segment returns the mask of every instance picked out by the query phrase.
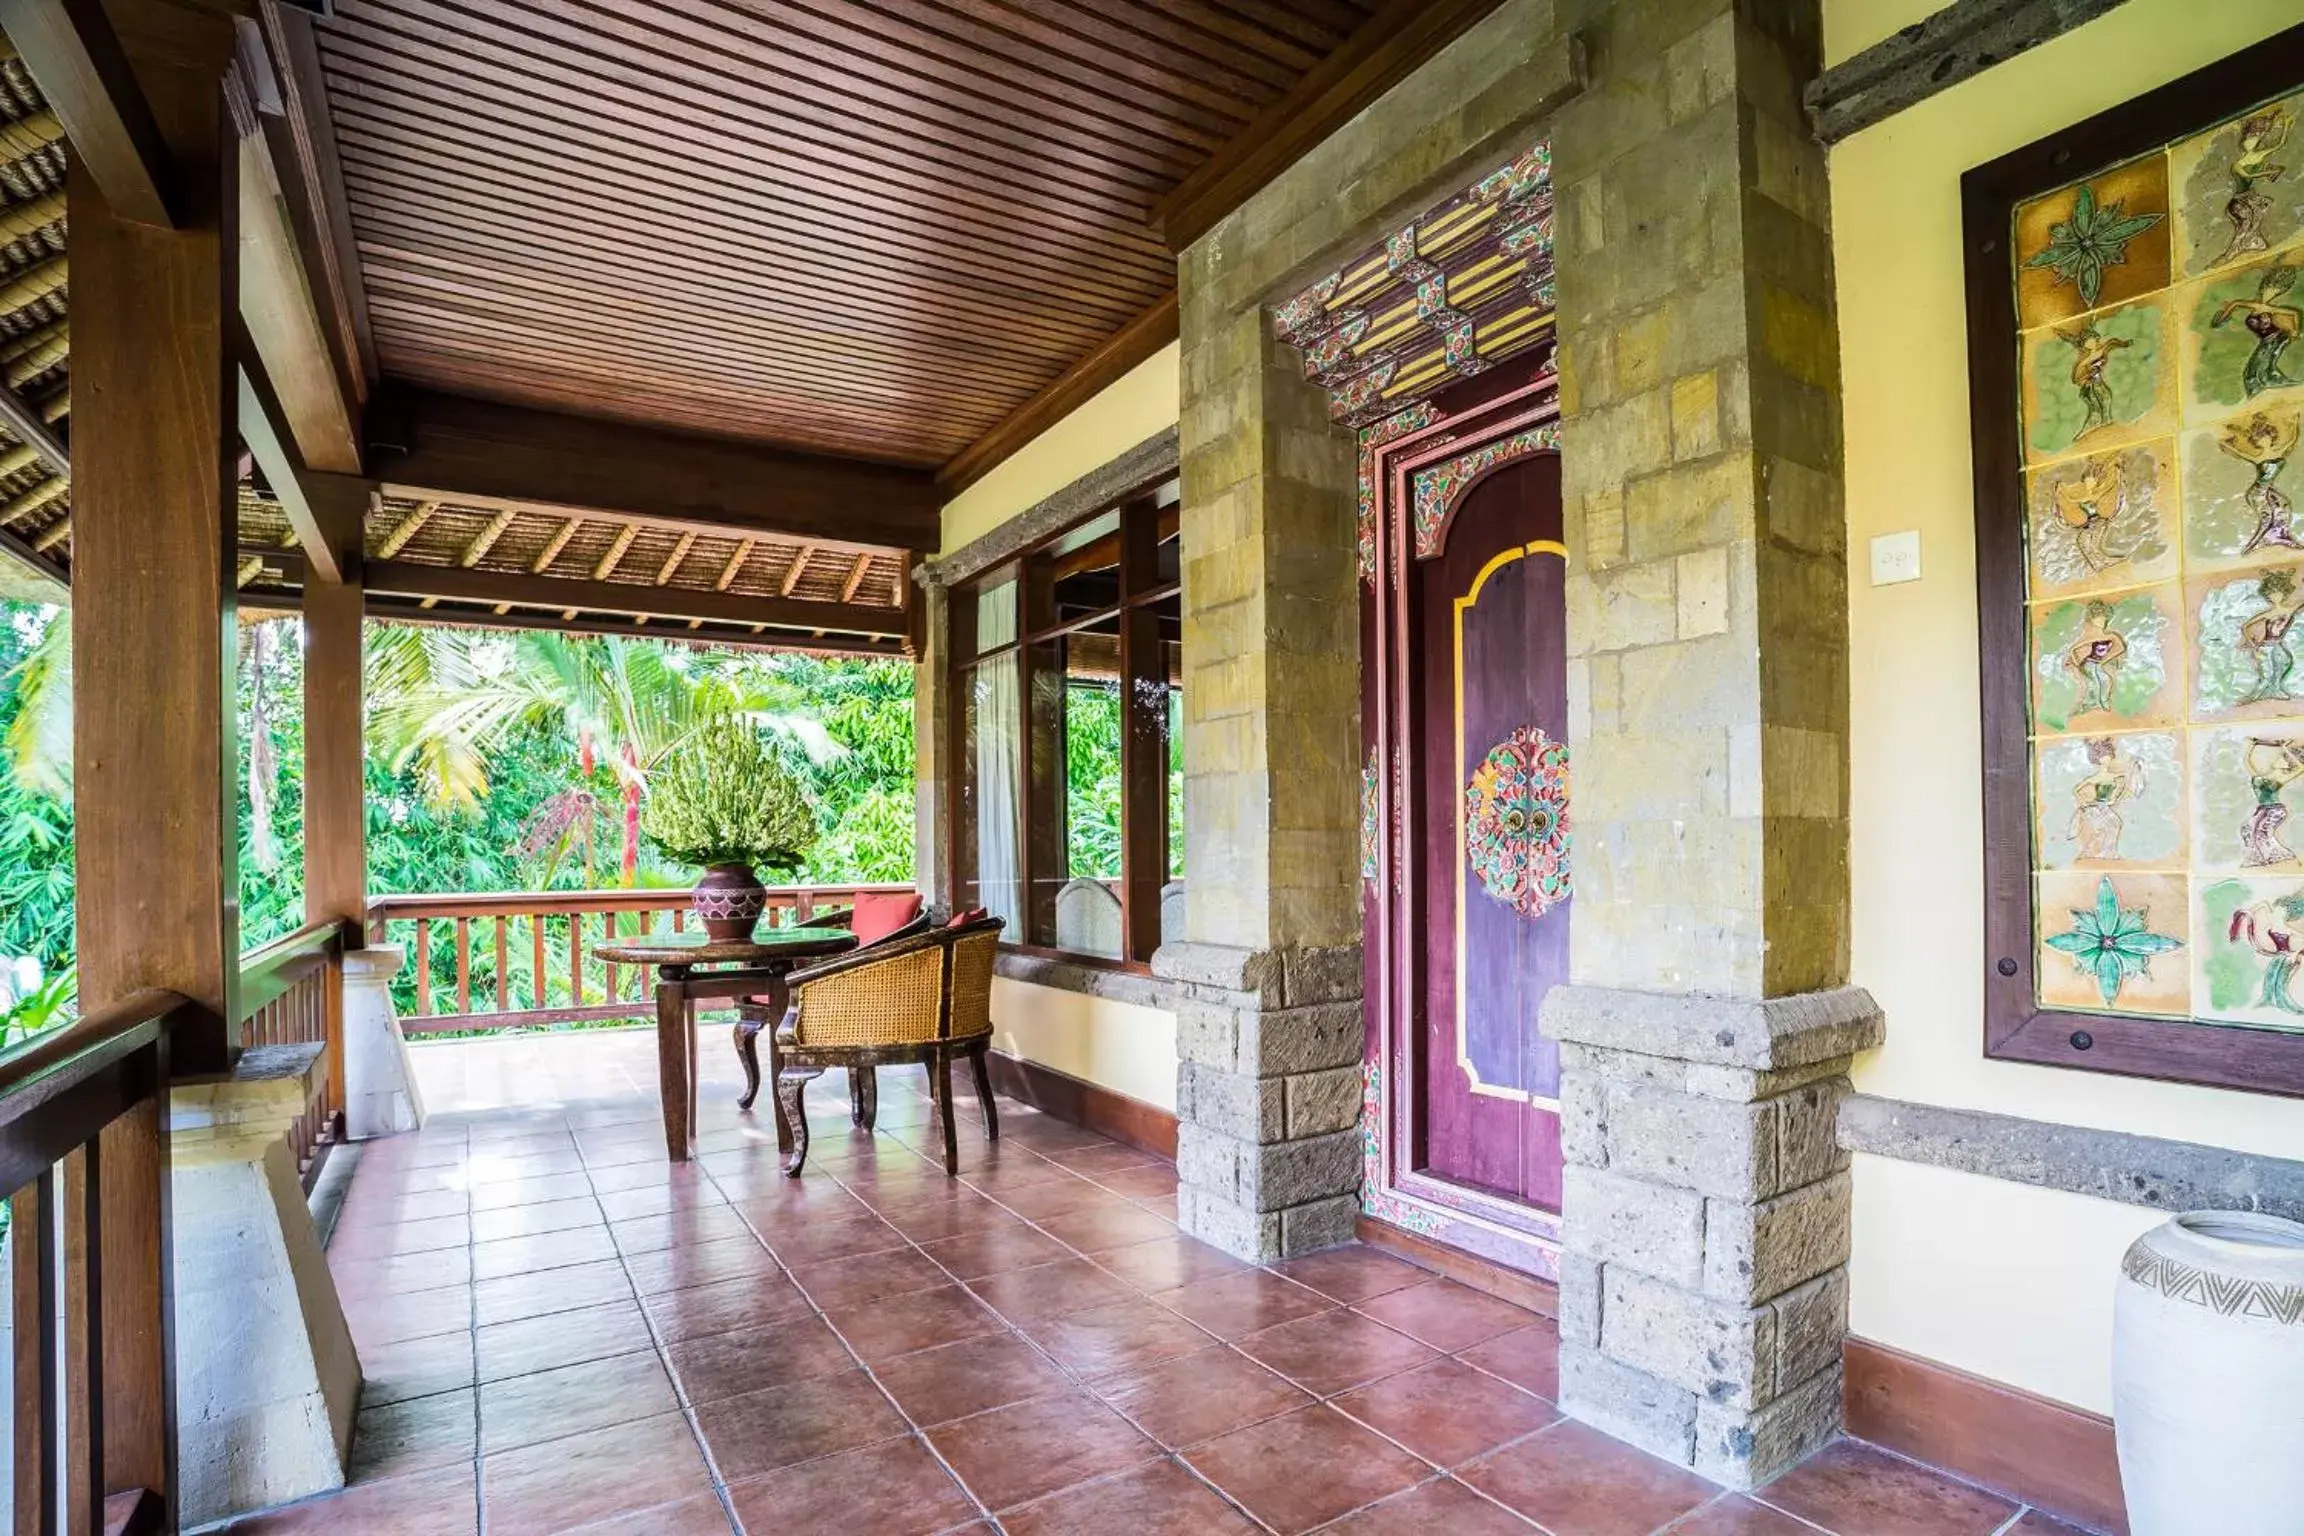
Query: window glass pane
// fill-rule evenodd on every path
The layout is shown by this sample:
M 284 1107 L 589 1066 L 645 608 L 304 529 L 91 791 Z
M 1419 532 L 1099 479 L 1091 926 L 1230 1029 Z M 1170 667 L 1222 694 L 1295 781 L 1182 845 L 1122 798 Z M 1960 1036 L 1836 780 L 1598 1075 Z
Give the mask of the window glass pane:
M 995 585 L 980 589 L 976 596 L 976 644 L 979 652 L 1012 643 L 1018 638 L 1018 583 L 1012 578 Z
M 1106 633 L 1078 633 L 1032 646 L 1034 776 L 1032 790 L 1033 942 L 1080 954 L 1111 958 L 1125 957 L 1120 890 L 1121 857 L 1120 704 L 1117 638 Z
M 960 766 L 957 875 L 962 907 L 981 906 L 1009 922 L 1004 938 L 1020 938 L 1018 920 L 1022 915 L 1020 854 L 1020 730 L 1019 657 L 1013 652 L 982 662 L 964 674 L 964 749 Z M 1004 589 L 1013 599 L 1014 585 Z

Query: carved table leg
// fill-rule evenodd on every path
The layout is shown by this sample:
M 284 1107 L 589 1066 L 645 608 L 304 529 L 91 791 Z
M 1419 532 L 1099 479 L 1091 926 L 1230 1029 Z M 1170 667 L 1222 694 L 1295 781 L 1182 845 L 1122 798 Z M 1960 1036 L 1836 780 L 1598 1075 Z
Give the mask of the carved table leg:
M 740 1110 L 750 1110 L 755 1102 L 760 1088 L 761 1078 L 757 1037 L 763 1026 L 757 1021 L 743 1018 L 733 1028 L 733 1041 L 747 1083 L 737 1102 Z
M 988 1069 L 988 1043 L 979 1043 L 969 1053 L 975 1083 L 985 1123 L 987 1139 L 996 1142 L 999 1138 L 999 1126 L 994 1093 Z
M 803 1102 L 803 1091 L 808 1077 L 778 1073 L 773 1085 L 780 1112 L 780 1132 L 789 1127 L 791 1154 L 783 1169 L 785 1175 L 796 1177 L 801 1173 L 809 1147 L 809 1133 Z
M 673 1162 L 685 1162 L 692 1157 L 692 1087 L 690 1023 L 681 974 L 668 967 L 662 973 L 656 990 L 660 1093 L 668 1155 Z

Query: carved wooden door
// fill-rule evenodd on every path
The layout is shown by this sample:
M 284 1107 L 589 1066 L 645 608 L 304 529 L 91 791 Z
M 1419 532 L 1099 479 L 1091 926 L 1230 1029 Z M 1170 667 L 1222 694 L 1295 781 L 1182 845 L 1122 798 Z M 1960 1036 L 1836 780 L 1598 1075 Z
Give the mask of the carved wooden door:
M 1372 996 L 1381 997 L 1376 1142 L 1370 1208 L 1378 1214 L 1539 1272 L 1549 1272 L 1561 1190 L 1558 1050 L 1537 1028 L 1544 994 L 1567 977 L 1571 898 L 1568 710 L 1560 462 L 1549 375 L 1514 388 L 1490 379 L 1439 397 L 1424 426 L 1372 451 L 1376 544 L 1366 636 L 1372 650 L 1370 816 L 1377 830 L 1369 925 Z

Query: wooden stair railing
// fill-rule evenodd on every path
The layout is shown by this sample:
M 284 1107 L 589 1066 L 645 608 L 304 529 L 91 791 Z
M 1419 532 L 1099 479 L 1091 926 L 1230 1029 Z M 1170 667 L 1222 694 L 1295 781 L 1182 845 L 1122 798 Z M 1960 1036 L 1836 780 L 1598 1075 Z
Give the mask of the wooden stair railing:
M 401 1025 L 406 1034 L 531 1027 L 576 1021 L 654 1018 L 654 976 L 646 970 L 601 963 L 592 952 L 599 945 L 664 931 L 685 932 L 691 921 L 687 890 L 618 890 L 604 891 L 381 895 L 371 898 L 368 911 L 369 942 L 409 942 L 412 966 L 396 996 L 403 998 Z M 854 902 L 860 893 L 911 889 L 901 885 L 773 886 L 763 924 L 781 927 Z M 433 946 L 443 940 L 453 945 L 453 1009 L 436 1011 Z
M 343 953 L 362 942 L 358 923 L 324 919 L 243 956 L 240 969 L 239 1046 L 322 1043 L 327 1046 L 309 1104 L 291 1128 L 290 1139 L 305 1189 L 313 1187 L 329 1151 L 341 1140 L 343 1124 Z
M 195 1011 L 181 995 L 147 990 L 0 1055 L 0 1188 L 15 1191 L 9 1200 L 14 1382 L 14 1527 L 18 1534 L 171 1529 L 173 1419 L 166 1182 L 166 1107 L 169 1035 Z

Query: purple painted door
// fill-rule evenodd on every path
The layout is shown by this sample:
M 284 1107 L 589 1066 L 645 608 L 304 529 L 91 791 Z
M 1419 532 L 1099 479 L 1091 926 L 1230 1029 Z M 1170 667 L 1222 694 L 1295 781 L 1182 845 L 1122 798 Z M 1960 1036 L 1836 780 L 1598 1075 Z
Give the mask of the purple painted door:
M 1412 692 L 1408 730 L 1418 823 L 1407 842 L 1418 900 L 1411 999 L 1418 1113 L 1410 1161 L 1418 1172 L 1515 1202 L 1558 1211 L 1561 1183 L 1557 1050 L 1536 1027 L 1542 998 L 1567 975 L 1569 922 L 1566 804 L 1568 765 L 1560 459 L 1540 452 L 1508 461 L 1460 493 L 1438 547 L 1406 571 Z

